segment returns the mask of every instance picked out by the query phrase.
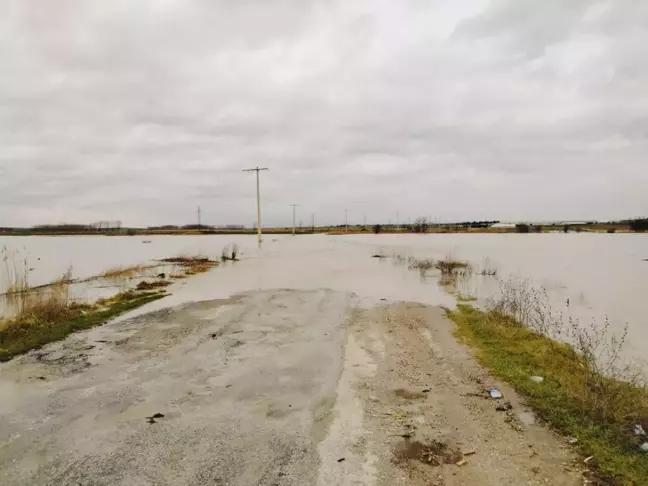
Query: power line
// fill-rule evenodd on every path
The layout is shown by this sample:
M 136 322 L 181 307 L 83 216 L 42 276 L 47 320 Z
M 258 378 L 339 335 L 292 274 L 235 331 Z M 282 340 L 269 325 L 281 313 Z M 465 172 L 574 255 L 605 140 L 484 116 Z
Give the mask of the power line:
M 257 223 L 258 245 L 261 249 L 262 241 L 261 216 L 260 186 L 259 181 L 259 171 L 268 171 L 268 168 L 261 168 L 257 166 L 256 168 L 246 169 L 242 170 L 249 172 L 255 171 L 256 173 L 257 202 Z

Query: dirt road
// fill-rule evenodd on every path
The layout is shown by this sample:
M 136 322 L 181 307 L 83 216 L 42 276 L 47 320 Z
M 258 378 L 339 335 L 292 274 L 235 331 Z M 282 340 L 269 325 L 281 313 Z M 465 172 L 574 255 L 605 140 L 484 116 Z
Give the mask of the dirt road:
M 452 326 L 441 309 L 415 304 L 382 302 L 372 306 L 348 293 L 327 290 L 311 291 L 276 290 L 248 293 L 229 299 L 188 304 L 119 321 L 82 333 L 0 366 L 0 485 L 280 485 L 462 485 L 583 484 L 582 476 L 563 440 L 532 420 L 512 391 L 491 379 L 451 335 Z M 512 408 L 498 412 L 505 402 L 487 398 L 484 390 L 497 385 Z

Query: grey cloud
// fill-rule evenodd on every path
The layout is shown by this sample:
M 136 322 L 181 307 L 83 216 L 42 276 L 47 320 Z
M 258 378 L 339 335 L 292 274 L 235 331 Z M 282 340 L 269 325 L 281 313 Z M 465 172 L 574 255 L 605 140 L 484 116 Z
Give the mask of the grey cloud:
M 353 207 L 353 218 L 394 219 L 397 207 L 402 214 L 435 216 L 442 219 L 599 217 L 612 218 L 648 212 L 648 203 L 641 193 L 648 179 L 646 163 L 648 122 L 648 61 L 641 46 L 648 44 L 648 8 L 636 0 L 592 1 L 469 0 L 454 2 L 408 0 L 403 2 L 288 0 L 282 2 L 182 0 L 131 2 L 5 0 L 0 13 L 0 225 L 40 223 L 44 221 L 118 219 L 136 225 L 189 222 L 200 203 L 209 223 L 253 222 L 254 179 L 240 169 L 260 165 L 273 169 L 262 176 L 267 224 L 285 224 L 292 218 L 287 204 L 298 202 L 304 214 L 318 213 L 318 221 L 340 223 L 344 207 Z

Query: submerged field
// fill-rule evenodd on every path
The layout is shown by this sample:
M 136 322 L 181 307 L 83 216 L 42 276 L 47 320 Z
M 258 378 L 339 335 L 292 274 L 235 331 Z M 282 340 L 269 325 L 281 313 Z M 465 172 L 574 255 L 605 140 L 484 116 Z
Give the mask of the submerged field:
M 468 483 L 488 476 L 487 485 L 514 474 L 521 484 L 544 477 L 569 486 L 590 468 L 611 484 L 637 484 L 645 478 L 644 456 L 638 451 L 642 437 L 633 433 L 635 424 L 647 429 L 643 387 L 631 387 L 603 378 L 582 345 L 599 331 L 609 337 L 626 328 L 619 315 L 629 318 L 624 346 L 610 347 L 621 370 L 630 359 L 646 355 L 639 338 L 645 330 L 631 317 L 644 312 L 646 303 L 638 295 L 646 279 L 641 235 L 554 235 L 267 236 L 262 250 L 257 250 L 254 236 L 235 240 L 216 236 L 129 238 L 16 238 L 29 258 L 26 281 L 44 289 L 37 300 L 15 296 L 20 312 L 6 319 L 0 332 L 3 360 L 4 384 L 27 394 L 56 392 L 56 399 L 71 405 L 71 414 L 57 412 L 55 423 L 70 434 L 59 446 L 61 454 L 73 454 L 111 475 L 126 458 L 111 455 L 109 472 L 78 444 L 88 424 L 76 421 L 74 410 L 100 410 L 120 389 L 130 403 L 106 409 L 94 423 L 108 452 L 126 422 L 140 442 L 151 433 L 186 439 L 200 423 L 214 393 L 228 399 L 220 405 L 221 418 L 212 423 L 214 437 L 226 437 L 231 410 L 248 407 L 250 416 L 281 422 L 290 412 L 311 423 L 318 438 L 328 437 L 319 453 L 309 449 L 308 461 L 319 455 L 329 480 L 341 471 L 369 470 L 359 450 L 345 450 L 345 436 L 360 439 L 367 428 L 372 454 L 385 454 L 384 444 L 393 444 L 397 463 L 385 458 L 385 477 L 425 485 L 438 479 L 434 469 L 415 465 L 419 454 L 450 450 L 448 457 L 457 458 L 464 452 L 465 465 L 435 465 L 450 480 L 457 473 Z M 302 409 L 301 390 L 314 379 L 333 385 L 321 370 L 343 370 L 336 392 L 331 389 Z M 473 363 L 469 352 L 453 343 L 452 326 L 438 306 L 447 307 L 458 335 L 501 382 Z M 568 437 L 559 440 L 540 425 L 519 424 L 517 416 L 534 412 Z M 184 484 L 200 484 L 200 475 L 238 474 L 227 460 L 213 471 L 194 461 L 197 475 Z M 569 322 L 569 339 L 582 338 L 577 351 L 542 336 L 542 331 L 560 339 L 558 322 Z M 512 409 L 502 414 L 484 390 L 499 385 Z M 0 403 L 16 430 L 22 429 L 17 397 Z M 344 344 L 345 355 L 325 354 L 326 366 L 311 361 L 313 349 L 339 349 Z M 414 409 L 437 427 L 411 429 Z M 263 444 L 251 421 L 240 442 Z M 523 458 L 517 448 L 521 436 L 534 447 L 535 456 Z M 81 399 L 73 386 L 85 390 L 99 376 L 105 384 Z M 165 454 L 137 442 L 143 456 L 155 461 Z M 605 316 L 604 304 L 613 303 L 610 320 L 592 321 L 588 315 Z M 334 405 L 344 424 L 322 420 Z M 514 456 L 523 467 L 512 470 L 499 459 Z M 274 368 L 269 369 L 262 356 L 278 351 Z M 241 377 L 260 375 L 264 378 L 239 387 Z M 222 457 L 240 457 L 234 441 Z M 9 452 L 10 474 L 23 474 Z M 155 474 L 141 462 L 132 474 Z M 438 436 L 451 423 L 461 432 Z M 190 416 L 177 412 L 184 402 L 192 407 Z M 219 375 L 204 370 L 205 361 L 221 370 Z M 514 314 L 518 321 L 489 310 L 496 308 Z M 93 473 L 72 463 L 68 466 L 81 475 Z M 155 430 L 145 420 L 161 413 Z M 48 468 L 63 478 L 56 463 L 45 461 Z M 30 408 L 30 420 L 40 420 L 41 411 Z M 258 472 L 256 457 L 245 456 L 252 469 Z M 403 434 L 413 438 L 411 444 L 396 443 Z M 505 381 L 521 392 L 519 399 L 504 385 Z M 17 453 L 29 445 L 16 442 L 11 447 Z M 302 325 L 316 319 L 320 330 Z M 538 374 L 545 380 L 539 384 L 528 378 Z M 74 333 L 60 344 L 45 344 Z M 481 445 L 475 452 L 459 445 Z M 498 464 L 485 475 L 484 464 Z M 42 347 L 39 351 L 20 356 L 26 350 Z M 278 425 L 272 435 L 287 430 Z

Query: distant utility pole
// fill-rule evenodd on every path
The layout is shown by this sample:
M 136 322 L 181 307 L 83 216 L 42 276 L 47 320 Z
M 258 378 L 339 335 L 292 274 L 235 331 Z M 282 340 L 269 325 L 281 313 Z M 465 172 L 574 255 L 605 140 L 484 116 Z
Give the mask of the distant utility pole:
M 255 171 L 256 173 L 257 203 L 257 223 L 258 245 L 261 249 L 262 241 L 261 218 L 260 186 L 259 183 L 259 171 L 266 171 L 270 169 L 266 168 L 260 168 L 257 166 L 256 168 L 246 169 L 242 171 L 250 172 Z
M 297 204 L 292 204 L 289 206 L 292 206 L 293 210 L 293 227 L 292 234 L 295 235 L 295 230 L 296 212 L 296 207 L 300 206 Z
M 198 223 L 198 230 L 202 229 L 201 228 L 201 209 L 199 205 L 197 209 Z
M 348 209 L 345 209 L 345 232 L 348 232 Z

